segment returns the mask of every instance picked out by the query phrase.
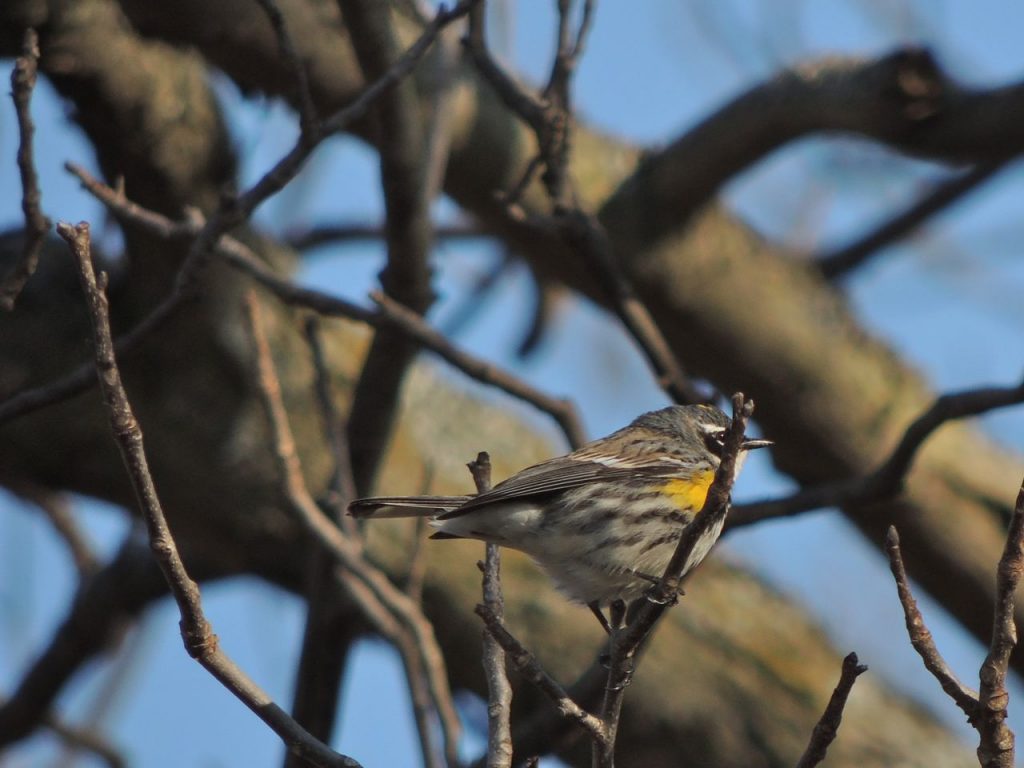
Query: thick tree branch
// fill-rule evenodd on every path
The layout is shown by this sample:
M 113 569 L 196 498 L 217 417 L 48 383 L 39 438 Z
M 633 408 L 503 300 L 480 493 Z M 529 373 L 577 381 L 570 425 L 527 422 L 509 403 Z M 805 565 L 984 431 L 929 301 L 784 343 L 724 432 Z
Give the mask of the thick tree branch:
M 420 129 L 415 87 L 408 80 L 379 97 L 373 112 L 380 158 L 380 174 L 386 213 L 385 229 L 388 257 L 380 278 L 384 292 L 422 314 L 428 309 L 433 299 L 428 259 L 432 236 L 424 161 L 424 138 Z M 404 337 L 387 330 L 376 333 L 354 393 L 349 432 L 359 440 L 350 440 L 356 489 L 362 494 L 369 493 L 393 425 L 400 387 L 417 348 Z M 395 65 L 399 47 L 390 24 L 390 7 L 368 0 L 339 0 L 360 65 L 367 80 L 378 79 Z
M 661 151 L 647 158 L 638 173 L 641 178 L 626 183 L 659 190 L 658 195 L 675 200 L 671 219 L 657 205 L 645 219 L 648 237 L 654 240 L 675 229 L 711 199 L 724 182 L 778 148 L 803 136 L 824 133 L 858 134 L 906 152 L 947 162 L 988 164 L 1003 161 L 1024 150 L 1024 141 L 1009 128 L 1024 112 L 1024 84 L 986 91 L 973 90 L 960 86 L 944 73 L 928 50 L 907 48 L 876 60 L 834 58 L 793 67 L 741 94 Z

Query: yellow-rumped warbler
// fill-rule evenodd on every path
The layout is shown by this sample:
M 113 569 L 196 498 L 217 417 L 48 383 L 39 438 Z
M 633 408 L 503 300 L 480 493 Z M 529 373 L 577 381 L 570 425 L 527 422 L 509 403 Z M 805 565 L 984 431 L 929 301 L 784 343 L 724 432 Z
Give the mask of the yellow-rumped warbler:
M 353 516 L 378 518 L 432 516 L 431 524 L 439 530 L 431 538 L 473 538 L 523 551 L 544 568 L 566 595 L 595 609 L 617 600 L 632 601 L 663 574 L 683 531 L 701 509 L 720 462 L 722 438 L 731 419 L 713 405 L 673 406 L 641 415 L 628 426 L 568 454 L 524 469 L 478 496 L 424 496 L 367 498 L 353 501 L 348 510 Z M 683 573 L 700 564 L 721 533 L 721 525 L 696 546 Z M 738 473 L 745 451 L 770 445 L 770 440 L 745 440 L 735 466 Z

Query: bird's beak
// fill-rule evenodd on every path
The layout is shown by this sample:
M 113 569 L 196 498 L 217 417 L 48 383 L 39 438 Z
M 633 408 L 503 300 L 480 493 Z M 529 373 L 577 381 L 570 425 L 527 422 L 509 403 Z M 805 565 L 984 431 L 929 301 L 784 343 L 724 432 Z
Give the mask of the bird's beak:
M 750 440 L 746 440 L 741 444 L 740 449 L 746 451 L 770 446 L 774 444 L 773 441 L 764 439 L 752 439 Z

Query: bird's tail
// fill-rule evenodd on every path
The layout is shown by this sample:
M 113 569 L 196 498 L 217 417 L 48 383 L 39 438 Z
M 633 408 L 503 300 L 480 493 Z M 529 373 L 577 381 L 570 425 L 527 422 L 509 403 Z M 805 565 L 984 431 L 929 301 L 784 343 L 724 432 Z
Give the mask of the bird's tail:
M 397 497 L 374 497 L 355 500 L 348 505 L 348 513 L 354 517 L 362 519 L 369 518 L 377 519 L 417 517 L 433 517 L 456 508 L 467 502 L 472 497 L 466 496 L 399 496 Z

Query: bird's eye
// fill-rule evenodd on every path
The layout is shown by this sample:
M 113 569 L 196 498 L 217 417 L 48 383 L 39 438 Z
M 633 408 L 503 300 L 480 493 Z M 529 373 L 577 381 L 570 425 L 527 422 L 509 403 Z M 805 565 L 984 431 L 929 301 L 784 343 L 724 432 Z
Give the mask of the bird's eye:
M 724 441 L 721 435 L 723 433 L 719 432 L 720 433 L 705 433 L 704 438 L 705 444 L 708 450 L 720 459 L 724 451 Z

